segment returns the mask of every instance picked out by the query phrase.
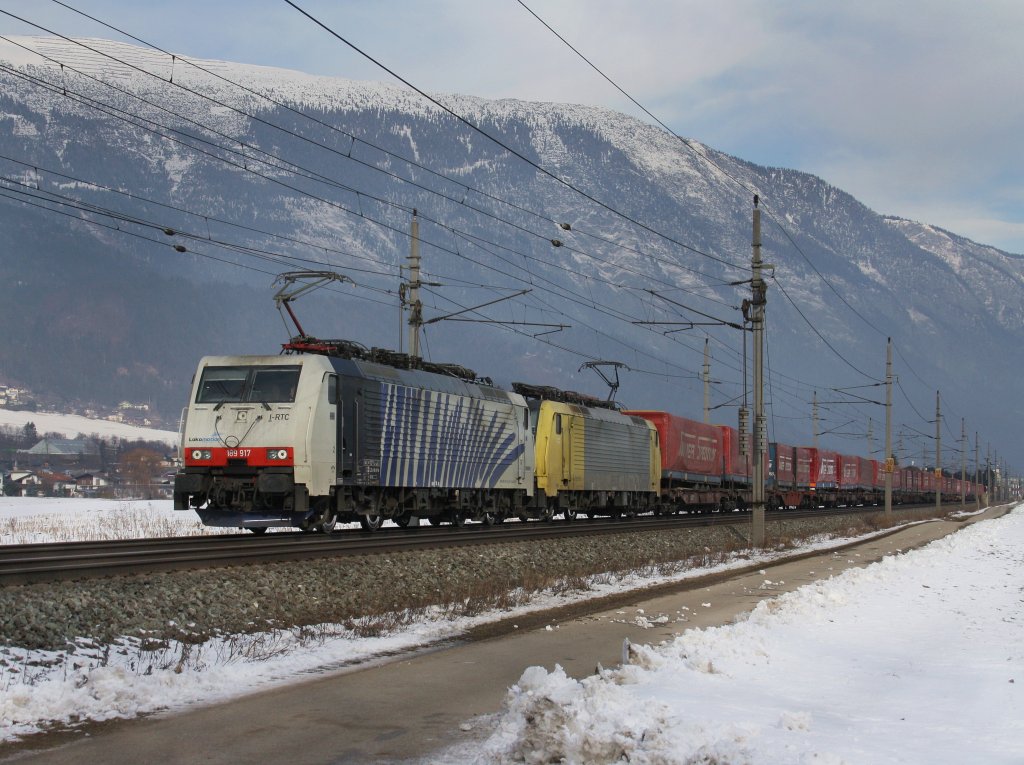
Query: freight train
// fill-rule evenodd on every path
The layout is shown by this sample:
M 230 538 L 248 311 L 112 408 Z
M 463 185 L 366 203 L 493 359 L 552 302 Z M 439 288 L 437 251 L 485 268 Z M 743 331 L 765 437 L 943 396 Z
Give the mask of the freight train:
M 751 471 L 749 458 L 740 456 L 738 432 L 732 427 L 700 423 L 661 411 L 621 411 L 595 397 L 516 382 L 508 392 L 461 366 L 428 363 L 381 349 L 367 349 L 351 341 L 296 338 L 277 356 L 209 356 L 200 360 L 181 425 L 182 466 L 174 480 L 174 509 L 196 511 L 205 525 L 244 528 L 259 534 L 276 525 L 329 533 L 339 521 L 357 521 L 369 531 L 390 519 L 403 528 L 421 517 L 435 524 L 564 518 L 742 509 L 750 503 Z M 768 505 L 773 508 L 876 503 L 881 497 L 884 464 L 827 451 L 772 443 L 766 456 Z M 936 475 L 909 467 L 893 473 L 894 501 L 934 498 Z M 943 477 L 942 492 L 959 498 L 960 482 Z

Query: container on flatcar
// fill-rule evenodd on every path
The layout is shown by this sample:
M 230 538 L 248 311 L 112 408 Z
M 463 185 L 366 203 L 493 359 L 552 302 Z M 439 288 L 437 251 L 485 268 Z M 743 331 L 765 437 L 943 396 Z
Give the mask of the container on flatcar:
M 919 493 L 923 492 L 922 481 L 922 471 L 919 467 L 913 466 L 908 466 L 901 471 L 903 475 L 903 490 L 912 498 L 916 497 Z
M 812 487 L 819 491 L 823 489 L 835 489 L 838 485 L 838 460 L 839 456 L 836 452 L 812 448 L 808 450 L 812 452 L 811 483 Z
M 873 489 L 874 484 L 874 469 L 872 464 L 872 460 L 862 457 L 857 457 L 859 463 L 860 477 L 860 488 L 867 490 Z
M 934 493 L 935 489 L 935 476 L 933 471 L 923 469 L 918 471 L 916 476 L 918 483 L 918 491 L 923 494 Z
M 769 468 L 767 480 L 767 486 L 782 489 L 792 489 L 796 483 L 796 472 L 795 447 L 775 442 L 770 442 L 769 447 Z
M 624 410 L 622 414 L 641 417 L 653 424 L 659 435 L 661 450 L 661 466 L 664 479 L 695 483 L 720 483 L 723 472 L 722 458 L 724 453 L 722 432 L 718 426 L 695 421 L 662 411 L 642 410 Z
M 839 486 L 844 489 L 850 489 L 859 488 L 863 483 L 862 479 L 860 458 L 855 456 L 841 454 L 837 456 L 837 475 Z
M 723 480 L 732 484 L 745 485 L 750 483 L 752 471 L 752 457 L 750 453 L 744 456 L 740 454 L 739 432 L 730 426 L 717 425 L 722 434 L 724 463 L 723 470 Z
M 794 447 L 795 478 L 796 486 L 801 489 L 809 489 L 812 483 L 814 458 L 814 450 L 807 447 Z
M 871 482 L 871 487 L 876 490 L 883 489 L 885 482 L 885 463 L 882 461 L 871 459 L 868 461 L 870 469 Z M 892 486 L 895 487 L 895 475 Z

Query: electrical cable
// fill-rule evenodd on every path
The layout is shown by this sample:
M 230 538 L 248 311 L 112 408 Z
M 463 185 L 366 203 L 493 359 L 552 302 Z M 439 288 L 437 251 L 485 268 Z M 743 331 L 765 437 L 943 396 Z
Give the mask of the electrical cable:
M 558 176 L 501 141 L 442 103 L 352 43 L 337 32 L 290 0 L 283 1 L 335 38 L 426 99 L 463 124 L 529 165 L 539 172 L 607 211 L 656 236 L 685 249 L 729 267 L 739 270 L 746 269 L 722 258 L 692 247 L 637 220 L 594 197 L 569 181 Z
M 268 101 L 278 107 L 309 120 L 329 130 L 345 136 L 355 143 L 361 143 L 409 165 L 461 188 L 465 191 L 472 192 L 544 221 L 557 224 L 555 219 L 467 184 L 454 177 L 434 170 L 420 163 L 339 128 L 280 101 L 197 64 L 191 59 L 169 52 L 158 46 L 58 0 L 50 0 L 56 4 L 137 42 L 192 67 L 243 91 Z M 573 230 L 609 245 L 646 257 L 650 257 L 669 266 L 679 268 L 706 277 L 705 273 L 671 260 L 660 258 L 585 230 L 574 228 Z M 435 190 L 428 188 L 352 156 L 350 151 L 346 158 L 401 181 L 433 193 L 440 193 Z M 451 201 L 455 201 L 485 215 L 490 214 L 467 203 L 444 196 Z M 279 128 L 300 139 L 311 140 L 283 128 Z M 332 150 L 322 144 L 313 142 L 318 147 Z M 729 286 L 729 282 L 719 282 L 724 286 Z

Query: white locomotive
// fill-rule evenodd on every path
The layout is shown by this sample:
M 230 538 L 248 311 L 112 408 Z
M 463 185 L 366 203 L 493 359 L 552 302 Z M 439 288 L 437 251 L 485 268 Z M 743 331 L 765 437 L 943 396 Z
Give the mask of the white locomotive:
M 195 509 L 206 525 L 246 528 L 259 533 L 274 525 L 329 531 L 340 520 L 359 520 L 366 529 L 376 529 L 386 517 L 406 526 L 414 516 L 460 523 L 469 516 L 487 521 L 528 513 L 534 491 L 534 449 L 528 405 L 521 395 L 495 388 L 460 367 L 428 365 L 435 370 L 406 369 L 361 358 L 328 355 L 335 347 L 295 355 L 203 357 L 198 367 L 181 429 L 182 469 L 175 477 L 175 509 Z

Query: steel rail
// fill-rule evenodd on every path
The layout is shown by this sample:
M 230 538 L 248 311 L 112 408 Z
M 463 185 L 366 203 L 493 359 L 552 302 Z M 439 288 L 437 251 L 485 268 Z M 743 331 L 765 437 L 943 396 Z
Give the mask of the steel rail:
M 724 513 L 648 516 L 625 519 L 599 519 L 501 524 L 494 526 L 475 524 L 465 527 L 427 526 L 404 529 L 384 529 L 370 533 L 358 529 L 338 531 L 328 535 L 284 532 L 259 536 L 238 534 L 142 539 L 23 544 L 0 546 L 0 586 L 150 572 L 209 568 L 330 557 L 345 557 L 413 551 L 419 549 L 526 542 L 560 537 L 602 535 L 726 525 L 748 524 L 748 513 L 736 511 Z M 874 506 L 777 512 L 769 516 L 772 521 L 823 518 L 838 515 L 881 511 Z M 918 509 L 922 506 L 902 506 L 897 509 Z

